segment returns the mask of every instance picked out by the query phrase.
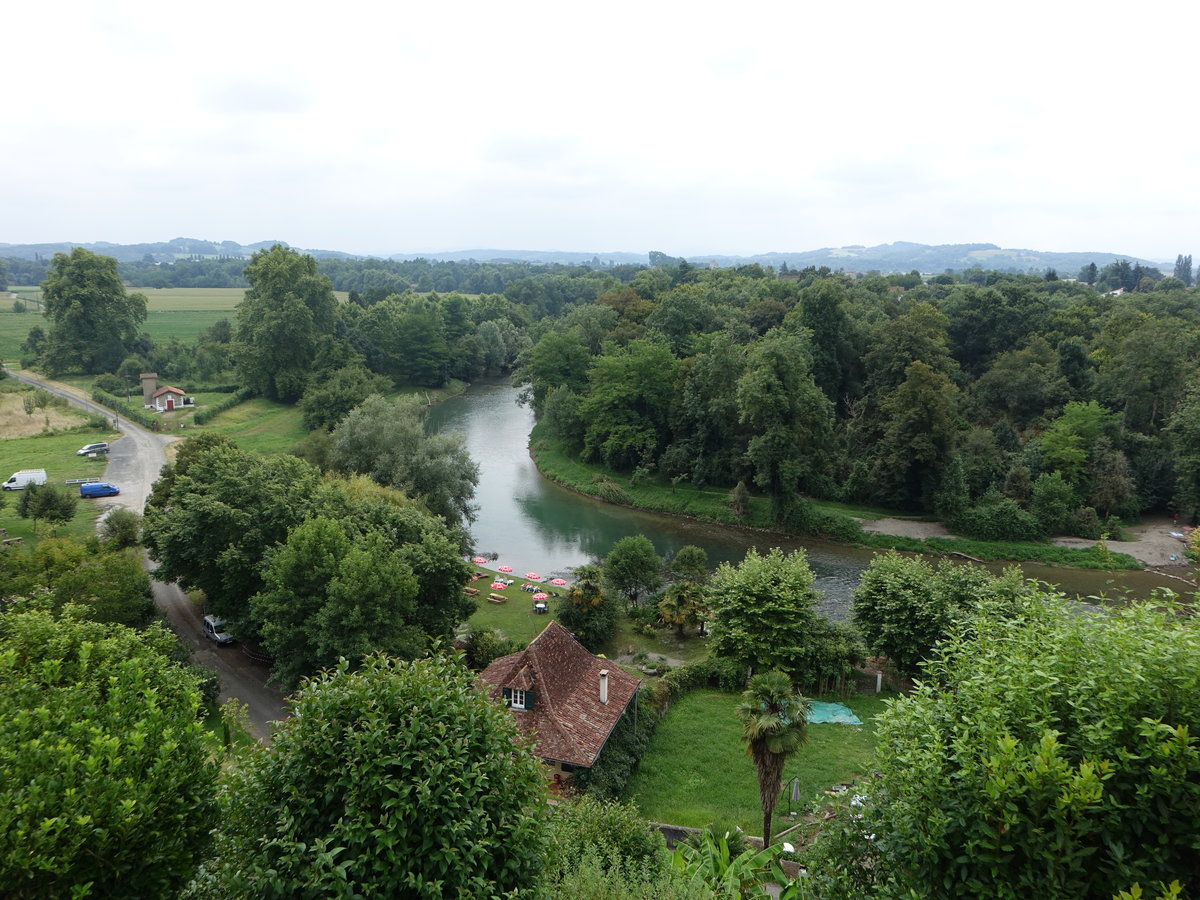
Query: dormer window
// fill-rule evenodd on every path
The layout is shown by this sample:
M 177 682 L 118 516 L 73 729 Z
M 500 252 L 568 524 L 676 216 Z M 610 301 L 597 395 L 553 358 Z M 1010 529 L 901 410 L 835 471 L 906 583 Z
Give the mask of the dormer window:
M 526 709 L 526 690 L 513 688 L 511 691 L 510 704 L 510 708 L 515 709 L 522 710 Z

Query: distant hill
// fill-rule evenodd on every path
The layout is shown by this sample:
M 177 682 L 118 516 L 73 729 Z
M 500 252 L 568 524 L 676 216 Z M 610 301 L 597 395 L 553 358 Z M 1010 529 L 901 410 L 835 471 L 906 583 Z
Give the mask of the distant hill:
M 686 256 L 692 265 L 730 267 L 757 263 L 766 266 L 797 268 L 812 266 L 855 272 L 907 272 L 915 269 L 927 275 L 972 268 L 1041 273 L 1052 267 L 1065 277 L 1075 276 L 1082 267 L 1094 262 L 1099 268 L 1121 258 L 1142 265 L 1171 268 L 1172 261 L 1150 260 L 1108 251 L 1056 252 L 1004 248 L 987 243 L 928 245 L 905 241 L 869 247 L 859 245 L 794 252 L 770 252 L 752 256 L 708 254 Z M 231 241 L 212 241 L 180 237 L 159 243 L 119 244 L 105 242 L 21 244 L 0 243 L 0 255 L 24 259 L 47 258 L 57 252 L 68 252 L 76 245 L 127 262 L 150 260 L 161 262 L 200 258 L 249 258 L 253 252 L 285 241 L 263 241 L 246 245 Z M 648 264 L 648 253 L 623 252 L 545 251 L 490 249 L 469 249 L 454 251 L 395 253 L 387 258 L 395 260 L 416 259 L 491 262 L 523 262 L 595 265 Z M 306 249 L 302 251 L 318 259 L 341 258 L 368 258 L 372 255 L 342 251 Z

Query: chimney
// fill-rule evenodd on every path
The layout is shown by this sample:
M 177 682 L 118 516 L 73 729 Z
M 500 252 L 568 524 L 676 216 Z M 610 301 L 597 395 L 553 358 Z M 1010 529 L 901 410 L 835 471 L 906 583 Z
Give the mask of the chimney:
M 599 699 L 602 704 L 607 705 L 608 701 L 608 679 L 609 673 L 607 668 L 599 671 Z
M 145 407 L 152 406 L 152 396 L 156 389 L 156 385 L 157 373 L 142 373 L 140 376 L 143 394 L 143 402 Z

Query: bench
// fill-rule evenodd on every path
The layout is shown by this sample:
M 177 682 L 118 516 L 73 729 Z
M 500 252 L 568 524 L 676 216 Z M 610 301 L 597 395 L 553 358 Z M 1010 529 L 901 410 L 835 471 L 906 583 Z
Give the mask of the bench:
M 474 588 L 469 586 L 464 588 L 464 593 L 470 596 L 475 596 L 479 594 L 479 589 Z
M 8 545 L 23 544 L 23 537 L 19 536 L 12 538 L 4 539 L 1 543 L 6 546 Z
M 488 598 L 489 602 L 493 603 L 502 604 L 507 602 L 507 598 L 501 595 L 494 593 L 489 593 Z

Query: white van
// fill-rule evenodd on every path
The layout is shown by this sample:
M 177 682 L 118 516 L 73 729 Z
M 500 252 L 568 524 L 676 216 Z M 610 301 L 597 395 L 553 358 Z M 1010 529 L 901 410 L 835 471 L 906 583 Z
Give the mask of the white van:
M 44 486 L 47 482 L 46 470 L 42 469 L 28 469 L 16 472 L 0 486 L 4 490 L 20 490 L 31 484 Z
M 220 645 L 226 645 L 233 642 L 234 638 L 228 634 L 225 628 L 226 624 L 225 620 L 214 616 L 210 614 L 203 617 L 202 621 L 203 631 L 206 637 Z

